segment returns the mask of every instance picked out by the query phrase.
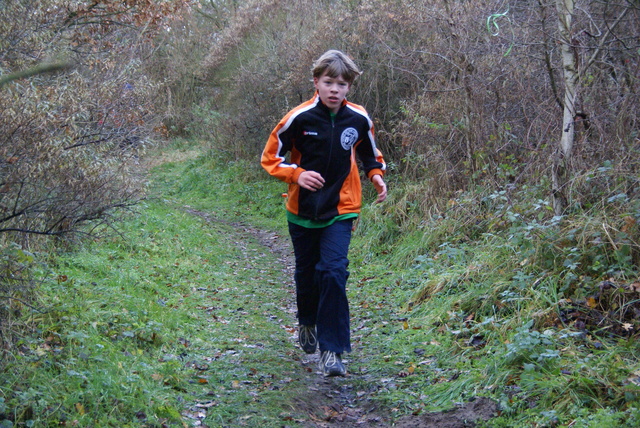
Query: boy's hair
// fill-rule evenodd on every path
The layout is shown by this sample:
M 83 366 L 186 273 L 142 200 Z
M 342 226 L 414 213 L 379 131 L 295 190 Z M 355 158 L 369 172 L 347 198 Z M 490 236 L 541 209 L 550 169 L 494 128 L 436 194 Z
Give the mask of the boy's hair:
M 337 50 L 330 50 L 321 55 L 314 63 L 312 69 L 313 78 L 318 78 L 326 72 L 327 75 L 332 78 L 341 77 L 350 84 L 362 73 L 353 61 L 346 55 L 342 52 Z

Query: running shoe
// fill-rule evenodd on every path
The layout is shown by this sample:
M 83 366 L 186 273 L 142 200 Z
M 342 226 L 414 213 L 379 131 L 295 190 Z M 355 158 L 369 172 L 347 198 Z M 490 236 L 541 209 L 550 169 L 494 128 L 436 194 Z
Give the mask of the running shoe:
M 308 354 L 312 354 L 316 352 L 317 342 L 316 325 L 299 325 L 299 343 L 304 352 Z
M 322 372 L 324 376 L 328 377 L 333 376 L 346 376 L 346 368 L 342 362 L 340 354 L 330 351 L 322 351 L 319 365 Z

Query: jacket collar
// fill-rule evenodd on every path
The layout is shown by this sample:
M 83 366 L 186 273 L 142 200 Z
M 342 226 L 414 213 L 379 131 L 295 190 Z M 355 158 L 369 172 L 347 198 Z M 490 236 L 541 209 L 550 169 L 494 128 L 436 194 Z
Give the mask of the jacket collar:
M 315 101 L 316 99 L 316 103 L 324 112 L 325 110 L 328 114 L 330 112 L 329 108 L 323 103 L 321 99 L 317 90 L 316 89 L 314 96 Z M 347 99 L 345 98 L 342 102 L 341 106 L 338 112 L 336 113 L 339 114 L 344 108 L 344 107 L 347 103 Z

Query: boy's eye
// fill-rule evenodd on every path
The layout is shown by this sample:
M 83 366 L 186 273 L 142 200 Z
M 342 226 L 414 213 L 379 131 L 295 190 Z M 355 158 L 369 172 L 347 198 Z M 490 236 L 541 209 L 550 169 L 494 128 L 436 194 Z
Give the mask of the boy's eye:
M 339 81 L 341 82 L 335 82 L 332 80 L 325 80 L 324 83 L 326 85 L 331 85 L 335 83 L 336 84 L 342 87 L 348 86 L 346 82 Z

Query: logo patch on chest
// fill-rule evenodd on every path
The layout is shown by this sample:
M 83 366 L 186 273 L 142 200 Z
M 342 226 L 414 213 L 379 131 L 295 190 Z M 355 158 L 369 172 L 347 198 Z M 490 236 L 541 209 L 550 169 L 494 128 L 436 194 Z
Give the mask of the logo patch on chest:
M 347 128 L 342 132 L 340 140 L 342 147 L 346 150 L 350 150 L 353 146 L 358 140 L 358 133 L 355 128 L 349 127 L 351 128 Z

